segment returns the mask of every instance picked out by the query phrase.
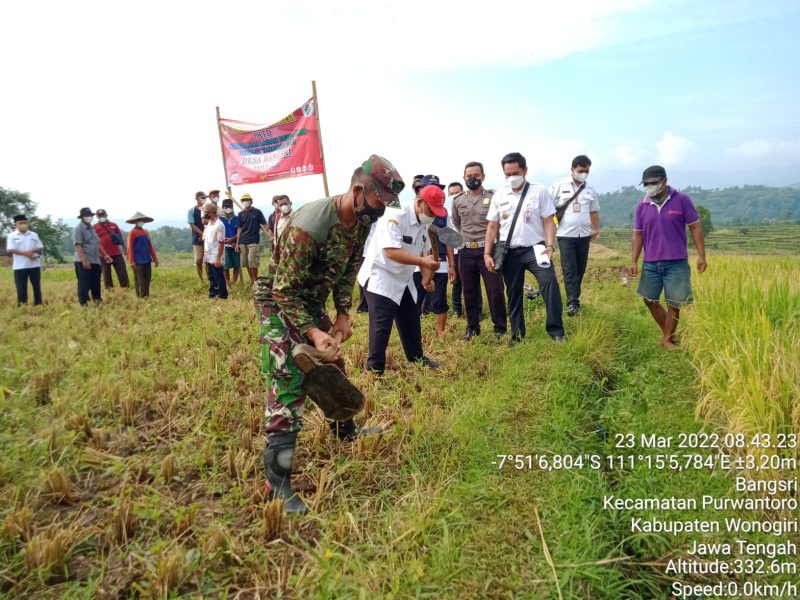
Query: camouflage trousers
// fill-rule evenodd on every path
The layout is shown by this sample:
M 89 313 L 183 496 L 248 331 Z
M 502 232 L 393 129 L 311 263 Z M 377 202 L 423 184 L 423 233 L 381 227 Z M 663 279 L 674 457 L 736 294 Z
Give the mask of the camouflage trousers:
M 304 406 L 306 397 L 302 389 L 303 373 L 293 360 L 293 351 L 297 344 L 312 343 L 289 323 L 283 313 L 273 303 L 260 303 L 260 340 L 262 345 L 260 366 L 262 372 L 266 374 L 268 387 L 265 414 L 267 434 L 279 434 L 299 431 L 303 425 Z M 321 313 L 314 325 L 326 332 L 331 332 L 332 324 L 327 314 Z M 344 362 L 340 360 L 336 364 L 344 372 Z

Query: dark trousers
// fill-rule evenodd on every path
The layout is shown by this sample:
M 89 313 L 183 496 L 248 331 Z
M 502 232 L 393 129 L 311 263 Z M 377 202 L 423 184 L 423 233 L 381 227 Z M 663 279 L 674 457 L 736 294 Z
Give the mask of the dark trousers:
M 454 255 L 454 259 L 457 276 L 455 281 L 452 286 L 452 301 L 454 314 L 459 315 L 463 314 L 462 293 L 462 285 L 459 270 L 459 259 L 460 253 Z
M 81 262 L 74 262 L 77 279 L 78 302 L 82 305 L 87 305 L 91 293 L 91 298 L 96 302 L 101 301 L 101 281 L 102 269 L 100 264 L 90 264 L 90 269 L 85 269 Z
M 399 306 L 389 298 L 369 291 L 367 282 L 366 296 L 369 308 L 369 354 L 366 369 L 383 373 L 386 360 L 386 350 L 390 337 L 393 323 L 396 323 L 401 342 L 407 359 L 411 362 L 420 360 L 424 357 L 422 345 L 421 327 L 419 310 L 408 289 L 405 290 Z
M 434 291 L 430 293 L 425 290 L 422 285 L 422 272 L 414 272 L 413 277 L 414 282 L 417 292 L 417 303 L 421 316 L 429 313 L 438 314 L 443 314 L 449 312 L 449 307 L 447 303 L 447 294 L 448 274 L 444 273 L 435 273 L 433 277 L 434 286 Z
M 136 294 L 139 298 L 149 297 L 149 293 L 152 274 L 152 263 L 137 264 L 133 264 Z
M 359 304 L 357 308 L 357 312 L 368 312 L 368 307 L 365 290 L 363 286 L 359 285 L 360 291 L 360 300 Z
M 121 288 L 129 288 L 129 279 L 126 264 L 122 253 L 111 257 L 113 261 L 111 264 L 104 262 L 101 265 L 103 275 L 104 285 L 106 289 L 114 288 L 111 270 L 112 265 L 116 273 L 118 281 Z
M 563 306 L 554 266 L 552 262 L 547 268 L 539 266 L 536 260 L 534 251 L 532 247 L 511 248 L 505 258 L 502 273 L 508 292 L 508 304 L 511 326 L 512 339 L 522 339 L 526 333 L 523 310 L 523 288 L 525 271 L 532 273 L 538 282 L 540 293 L 544 301 L 546 309 L 546 331 L 551 337 L 564 335 L 562 316 Z
M 14 278 L 16 287 L 18 304 L 26 304 L 28 300 L 28 281 L 30 281 L 33 291 L 35 305 L 42 305 L 41 282 L 41 267 L 32 268 L 18 269 L 14 270 Z
M 209 280 L 209 290 L 208 297 L 213 298 L 218 297 L 225 300 L 228 296 L 227 285 L 224 276 L 224 270 L 222 266 L 218 267 L 211 263 L 206 263 L 208 282 Z
M 459 251 L 459 274 L 462 284 L 467 320 L 467 329 L 480 334 L 480 321 L 482 306 L 481 277 L 485 287 L 492 321 L 496 333 L 504 334 L 507 330 L 507 314 L 505 300 L 503 276 L 498 273 L 492 273 L 486 268 L 483 255 L 484 248 L 471 249 L 462 247 Z
M 580 306 L 581 285 L 586 269 L 588 259 L 591 237 L 585 237 L 578 238 L 572 237 L 558 237 L 558 242 L 565 287 L 567 305 Z

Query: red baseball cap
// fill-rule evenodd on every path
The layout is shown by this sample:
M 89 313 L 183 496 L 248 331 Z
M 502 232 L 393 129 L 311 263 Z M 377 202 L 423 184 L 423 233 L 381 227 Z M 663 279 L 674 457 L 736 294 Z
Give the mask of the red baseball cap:
M 420 190 L 419 195 L 427 204 L 434 214 L 439 217 L 447 217 L 447 212 L 444 207 L 445 198 L 443 190 L 435 184 L 430 184 Z

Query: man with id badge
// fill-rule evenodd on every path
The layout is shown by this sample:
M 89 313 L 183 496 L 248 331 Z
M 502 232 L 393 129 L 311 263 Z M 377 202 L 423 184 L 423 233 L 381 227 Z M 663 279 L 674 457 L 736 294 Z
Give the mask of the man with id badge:
M 568 316 L 576 316 L 580 310 L 581 287 L 588 260 L 590 242 L 595 240 L 599 233 L 599 206 L 597 192 L 586 183 L 592 163 L 586 155 L 579 155 L 573 159 L 571 173 L 569 177 L 556 180 L 550 188 L 550 192 L 556 207 L 556 217 L 558 222 L 557 235 L 566 294 Z
M 531 272 L 537 280 L 546 308 L 546 331 L 554 341 L 561 342 L 564 338 L 562 315 L 563 307 L 558 283 L 551 259 L 555 248 L 554 204 L 548 190 L 540 184 L 527 182 L 525 178 L 528 170 L 525 157 L 516 151 L 503 157 L 501 163 L 507 184 L 493 196 L 487 216 L 488 224 L 485 243 L 484 258 L 487 269 L 492 272 L 499 270 L 502 274 L 507 289 L 512 345 L 524 338 L 526 331 L 523 312 L 523 290 L 525 271 Z

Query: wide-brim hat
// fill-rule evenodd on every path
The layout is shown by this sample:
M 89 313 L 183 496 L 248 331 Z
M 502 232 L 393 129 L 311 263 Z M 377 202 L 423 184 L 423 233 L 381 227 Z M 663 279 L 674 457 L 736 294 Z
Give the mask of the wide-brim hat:
M 149 223 L 155 220 L 152 218 L 148 217 L 140 212 L 136 212 L 134 216 L 127 220 L 126 223 L 130 224 L 134 224 L 139 221 L 144 221 L 142 222 Z
M 94 216 L 95 214 L 89 207 L 85 207 L 80 209 L 79 214 L 77 218 L 82 218 L 86 216 Z

